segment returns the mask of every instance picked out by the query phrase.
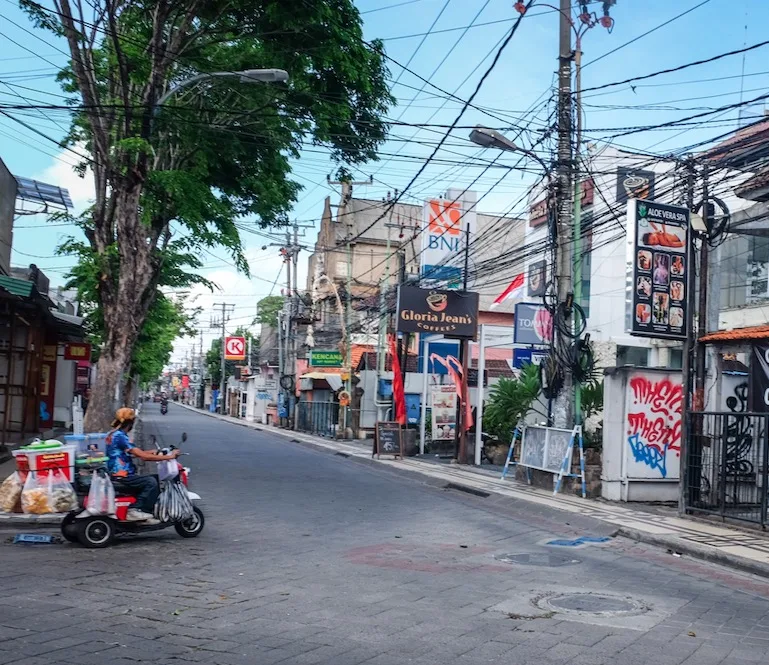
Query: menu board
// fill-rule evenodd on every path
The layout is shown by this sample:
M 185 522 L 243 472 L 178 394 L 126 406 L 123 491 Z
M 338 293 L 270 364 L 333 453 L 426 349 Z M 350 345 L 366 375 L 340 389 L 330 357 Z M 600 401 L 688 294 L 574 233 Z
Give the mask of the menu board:
M 456 388 L 452 385 L 442 385 L 440 386 L 435 386 L 432 392 L 432 407 L 431 411 L 432 421 L 431 425 L 432 429 L 431 439 L 435 441 L 440 440 L 454 440 L 456 432 L 457 401 Z
M 380 455 L 385 454 L 403 457 L 402 426 L 397 422 L 388 422 L 380 421 L 376 423 L 375 444 L 375 454 Z
M 686 208 L 662 204 L 651 201 L 634 199 L 628 201 L 627 304 L 627 328 L 630 334 L 638 336 L 684 340 L 686 336 L 687 307 L 691 295 L 687 293 L 689 232 L 689 212 Z

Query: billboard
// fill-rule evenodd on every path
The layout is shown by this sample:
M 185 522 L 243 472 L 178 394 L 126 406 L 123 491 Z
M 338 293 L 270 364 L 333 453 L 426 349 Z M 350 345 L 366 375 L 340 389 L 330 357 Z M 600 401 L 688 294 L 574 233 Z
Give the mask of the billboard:
M 529 303 L 519 303 L 515 305 L 514 322 L 514 343 L 529 346 L 538 346 L 549 345 L 552 339 L 553 329 L 552 315 L 543 304 Z
M 630 199 L 628 203 L 627 233 L 626 327 L 630 335 L 681 340 L 686 339 L 686 326 L 688 302 L 693 294 L 687 294 L 689 231 L 689 212 L 685 207 L 672 206 L 646 200 Z
M 412 286 L 400 286 L 399 291 L 397 328 L 398 332 L 415 333 L 438 333 L 450 338 L 475 339 L 478 323 L 479 297 L 477 293 L 449 290 L 425 289 Z
M 225 337 L 225 360 L 242 361 L 246 359 L 246 341 L 244 337 L 233 337 Z
M 420 275 L 422 285 L 429 288 L 460 289 L 462 284 L 463 253 L 468 233 L 472 237 L 476 230 L 476 207 L 477 193 L 465 190 L 449 189 L 446 199 L 433 199 L 425 202 L 423 210 L 423 219 Z
M 617 171 L 616 188 L 616 203 L 623 203 L 633 199 L 653 200 L 655 195 L 655 173 L 651 171 L 626 167 L 618 167 Z

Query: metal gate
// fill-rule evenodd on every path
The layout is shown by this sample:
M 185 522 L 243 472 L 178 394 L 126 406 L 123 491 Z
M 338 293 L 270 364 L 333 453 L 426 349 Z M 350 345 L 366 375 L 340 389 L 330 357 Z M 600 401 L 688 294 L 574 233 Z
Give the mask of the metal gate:
M 769 441 L 769 414 L 730 412 L 691 412 L 688 423 L 685 505 L 687 510 L 718 515 L 724 518 L 753 522 L 765 527 L 767 523 L 767 489 Z

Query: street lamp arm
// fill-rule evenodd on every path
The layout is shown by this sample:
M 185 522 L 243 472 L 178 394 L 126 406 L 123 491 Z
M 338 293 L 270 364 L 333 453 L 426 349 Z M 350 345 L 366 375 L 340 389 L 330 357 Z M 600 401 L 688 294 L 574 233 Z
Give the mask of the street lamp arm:
M 156 103 L 152 113 L 157 113 L 160 107 L 172 96 L 182 89 L 193 85 L 201 81 L 211 79 L 217 77 L 226 77 L 239 75 L 238 73 L 230 72 L 215 72 L 211 73 L 204 73 L 196 75 L 180 82 L 166 91 Z

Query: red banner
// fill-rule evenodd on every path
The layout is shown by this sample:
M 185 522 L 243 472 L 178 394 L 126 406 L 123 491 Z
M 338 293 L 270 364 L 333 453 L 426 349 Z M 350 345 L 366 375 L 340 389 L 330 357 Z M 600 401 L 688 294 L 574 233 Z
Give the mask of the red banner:
M 392 356 L 393 386 L 394 414 L 396 421 L 404 427 L 407 423 L 407 418 L 405 398 L 405 392 L 400 363 L 397 351 L 397 345 L 395 336 L 390 336 L 390 352 Z
M 190 383 L 189 376 L 187 375 L 183 375 L 181 381 L 181 385 L 183 389 L 185 389 L 189 388 Z

